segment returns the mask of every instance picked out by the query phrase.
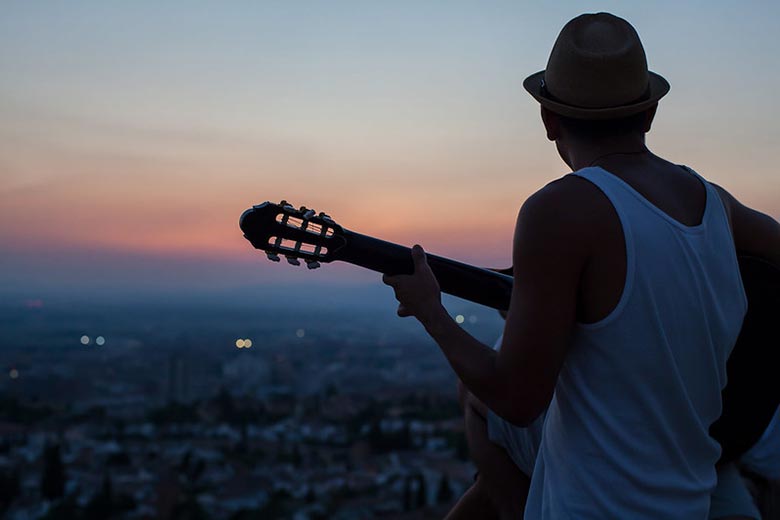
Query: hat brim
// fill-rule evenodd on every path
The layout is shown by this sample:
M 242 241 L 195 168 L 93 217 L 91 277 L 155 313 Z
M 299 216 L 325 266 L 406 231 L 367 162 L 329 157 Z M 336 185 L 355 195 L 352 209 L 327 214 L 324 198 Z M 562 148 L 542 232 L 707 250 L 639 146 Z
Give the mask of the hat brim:
M 670 91 L 670 85 L 663 77 L 649 70 L 649 97 L 637 103 L 605 108 L 586 108 L 565 104 L 549 98 L 542 88 L 545 71 L 542 70 L 526 78 L 523 83 L 524 88 L 543 106 L 551 111 L 564 116 L 577 119 L 596 120 L 601 120 L 625 117 L 641 112 L 651 107 Z

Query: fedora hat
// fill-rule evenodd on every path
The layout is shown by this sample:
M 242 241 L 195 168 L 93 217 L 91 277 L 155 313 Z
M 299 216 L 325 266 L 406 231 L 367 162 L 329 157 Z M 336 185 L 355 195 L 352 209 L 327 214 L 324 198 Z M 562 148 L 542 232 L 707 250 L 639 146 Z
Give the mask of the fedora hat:
M 523 83 L 525 89 L 543 106 L 551 111 L 567 117 L 590 120 L 619 118 L 638 113 L 652 106 L 670 90 L 669 83 L 661 76 L 648 70 L 645 52 L 636 30 L 625 20 L 609 13 L 582 14 L 567 23 L 561 31 L 553 47 L 545 70 L 532 74 Z

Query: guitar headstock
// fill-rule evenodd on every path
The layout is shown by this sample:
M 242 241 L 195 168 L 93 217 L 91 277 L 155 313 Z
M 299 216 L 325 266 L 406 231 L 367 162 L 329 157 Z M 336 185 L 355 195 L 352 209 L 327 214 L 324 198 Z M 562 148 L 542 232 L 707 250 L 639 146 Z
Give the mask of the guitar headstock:
M 330 262 L 335 259 L 334 253 L 346 244 L 343 228 L 337 224 L 326 214 L 316 212 L 303 206 L 297 209 L 287 202 L 283 201 L 278 204 L 266 202 L 248 209 L 241 215 L 239 225 L 245 236 L 255 248 L 265 251 L 269 259 L 275 262 L 280 262 L 280 255 L 284 256 L 291 265 L 300 265 L 299 259 L 304 261 L 309 269 L 318 268 L 321 262 Z

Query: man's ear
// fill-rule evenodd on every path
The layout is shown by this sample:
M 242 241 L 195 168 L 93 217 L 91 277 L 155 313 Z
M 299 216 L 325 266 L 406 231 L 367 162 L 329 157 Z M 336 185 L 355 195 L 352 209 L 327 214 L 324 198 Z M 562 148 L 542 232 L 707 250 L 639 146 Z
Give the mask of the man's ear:
M 645 111 L 645 120 L 643 130 L 644 133 L 648 133 L 650 130 L 658 107 L 657 103 Z
M 548 140 L 552 141 L 556 141 L 560 135 L 560 121 L 557 115 L 542 106 L 541 109 L 541 115 L 543 123 L 545 127 Z

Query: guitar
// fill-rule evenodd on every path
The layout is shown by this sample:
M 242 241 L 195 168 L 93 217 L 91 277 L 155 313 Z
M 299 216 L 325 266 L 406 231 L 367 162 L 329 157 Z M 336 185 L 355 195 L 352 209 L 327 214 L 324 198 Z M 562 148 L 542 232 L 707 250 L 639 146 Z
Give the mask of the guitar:
M 288 262 L 294 265 L 300 265 L 302 260 L 311 269 L 320 268 L 320 264 L 340 260 L 384 274 L 412 274 L 414 270 L 410 248 L 344 229 L 327 215 L 304 207 L 296 209 L 285 201 L 277 204 L 266 202 L 245 211 L 240 220 L 240 226 L 245 236 L 255 248 L 264 250 L 270 260 L 277 262 L 284 256 Z M 473 266 L 428 253 L 427 258 L 443 292 L 477 303 L 500 310 L 508 310 L 511 294 L 513 278 L 505 274 Z
M 776 373 L 780 363 L 780 354 L 775 323 L 780 314 L 780 269 L 758 258 L 739 255 L 739 265 L 749 305 L 741 332 L 727 365 L 728 383 L 722 394 L 723 409 L 720 418 L 710 427 L 710 433 L 722 446 L 721 463 L 735 460 L 757 442 L 770 422 L 780 402 L 780 378 Z M 264 250 L 271 261 L 280 262 L 282 255 L 290 264 L 300 265 L 302 260 L 309 269 L 316 269 L 323 263 L 343 261 L 385 274 L 412 274 L 414 269 L 410 248 L 344 229 L 327 215 L 304 207 L 297 209 L 285 201 L 278 204 L 266 202 L 246 210 L 241 216 L 239 225 L 245 237 L 257 249 Z M 508 310 L 513 282 L 512 276 L 427 253 L 427 260 L 443 292 L 499 310 Z

